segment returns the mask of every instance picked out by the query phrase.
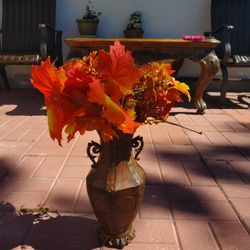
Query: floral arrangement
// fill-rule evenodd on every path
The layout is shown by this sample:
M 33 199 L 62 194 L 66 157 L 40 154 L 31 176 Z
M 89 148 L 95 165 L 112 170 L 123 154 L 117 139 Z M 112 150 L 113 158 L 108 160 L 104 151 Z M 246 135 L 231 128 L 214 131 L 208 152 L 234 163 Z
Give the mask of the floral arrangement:
M 83 19 L 95 19 L 103 13 L 100 12 L 96 13 L 93 9 L 92 2 L 89 0 L 87 5 L 86 6 L 85 12 L 83 16 Z
M 69 61 L 59 68 L 57 68 L 50 62 L 50 58 L 42 62 L 40 66 L 32 66 L 32 84 L 44 94 L 47 111 L 49 131 L 52 138 L 58 140 L 59 145 L 61 145 L 63 131 L 66 131 L 68 141 L 74 138 L 76 131 L 83 135 L 85 131 L 97 130 L 103 141 L 108 141 L 117 135 L 117 131 L 121 131 L 124 133 L 133 134 L 139 126 L 143 124 L 149 116 L 158 119 L 163 119 L 168 115 L 170 110 L 175 102 L 182 101 L 181 94 L 185 94 L 190 100 L 189 88 L 185 83 L 181 83 L 170 76 L 173 72 L 168 64 L 160 64 L 155 62 L 141 66 L 136 65 L 130 51 L 126 51 L 124 46 L 119 41 L 115 41 L 109 52 L 102 50 L 98 52 L 93 52 L 81 59 Z
M 141 13 L 142 12 L 136 11 L 130 15 L 130 18 L 127 25 L 125 30 L 123 32 L 126 38 L 139 38 L 143 37 L 143 33 L 144 33 L 142 26 L 142 22 Z
M 142 22 L 141 13 L 142 12 L 137 11 L 133 12 L 130 16 L 130 18 L 127 25 L 126 30 L 133 29 L 141 29 L 142 31 L 142 24 L 141 26 Z

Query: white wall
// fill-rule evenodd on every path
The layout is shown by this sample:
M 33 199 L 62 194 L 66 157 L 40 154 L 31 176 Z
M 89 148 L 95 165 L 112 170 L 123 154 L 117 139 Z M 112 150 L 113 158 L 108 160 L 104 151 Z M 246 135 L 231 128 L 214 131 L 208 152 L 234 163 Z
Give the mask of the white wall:
M 130 14 L 136 10 L 142 11 L 143 26 L 144 32 L 144 37 L 155 37 L 178 38 L 186 34 L 194 35 L 203 34 L 203 32 L 210 29 L 210 0 L 91 0 L 97 12 L 101 11 L 101 13 L 98 34 L 99 37 L 122 37 Z M 57 0 L 57 28 L 62 29 L 64 38 L 78 35 L 75 19 L 82 16 L 86 6 L 87 0 Z M 200 67 L 189 60 L 184 65 L 180 73 L 181 75 L 190 76 L 195 76 L 199 74 Z M 64 55 L 68 52 L 68 48 L 64 47 Z
M 102 12 L 98 35 L 101 37 L 118 37 L 123 35 L 122 32 L 125 27 L 128 20 L 129 14 L 136 10 L 141 10 L 143 17 L 143 25 L 145 33 L 145 37 L 179 37 L 184 34 L 201 34 L 210 27 L 210 16 L 209 12 L 210 4 L 210 0 L 92 0 L 95 10 Z M 57 0 L 57 27 L 63 29 L 65 37 L 78 35 L 75 23 L 75 19 L 81 17 L 85 9 L 87 0 Z

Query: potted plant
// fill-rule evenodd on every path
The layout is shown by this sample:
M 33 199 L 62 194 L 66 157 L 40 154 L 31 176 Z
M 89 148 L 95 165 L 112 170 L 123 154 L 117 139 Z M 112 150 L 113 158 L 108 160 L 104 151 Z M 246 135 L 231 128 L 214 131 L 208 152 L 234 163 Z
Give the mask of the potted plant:
M 130 16 L 130 18 L 127 25 L 126 29 L 123 31 L 126 38 L 142 38 L 144 32 L 142 28 L 141 12 L 137 11 L 134 11 Z
M 109 52 L 102 50 L 98 52 L 91 52 L 90 55 L 76 60 L 67 62 L 58 69 L 51 63 L 49 58 L 41 63 L 41 66 L 32 66 L 32 84 L 44 94 L 47 111 L 49 131 L 52 139 L 56 139 L 61 146 L 62 144 L 63 130 L 67 135 L 68 141 L 72 140 L 78 131 L 82 136 L 86 131 L 97 130 L 101 142 L 89 142 L 87 152 L 93 164 L 86 181 L 87 191 L 95 214 L 100 225 L 99 236 L 104 244 L 113 247 L 122 248 L 132 240 L 135 236 L 132 224 L 142 200 L 145 186 L 145 175 L 143 170 L 137 162 L 139 154 L 143 147 L 143 139 L 139 136 L 133 137 L 137 128 L 145 123 L 148 117 L 152 117 L 158 120 L 166 118 L 174 103 L 181 100 L 181 93 L 189 97 L 188 86 L 184 83 L 180 83 L 171 76 L 172 72 L 168 64 L 151 63 L 141 66 L 135 64 L 130 51 L 126 51 L 119 41 L 115 41 Z
M 98 18 L 101 14 L 101 12 L 96 13 L 93 9 L 93 7 L 91 1 L 92 0 L 89 0 L 87 6 L 86 4 L 86 9 L 84 14 L 82 18 L 80 19 L 76 19 L 77 24 L 80 35 L 96 35 L 99 21 L 99 18 Z

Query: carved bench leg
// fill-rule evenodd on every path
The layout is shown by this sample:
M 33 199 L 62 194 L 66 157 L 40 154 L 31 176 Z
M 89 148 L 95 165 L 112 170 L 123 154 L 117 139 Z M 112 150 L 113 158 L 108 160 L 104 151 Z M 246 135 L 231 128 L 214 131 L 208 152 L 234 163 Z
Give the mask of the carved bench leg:
M 203 99 L 203 95 L 204 91 L 210 82 L 216 74 L 220 68 L 220 64 L 219 60 L 214 51 L 212 51 L 204 58 L 198 61 L 201 67 L 201 73 L 199 79 L 197 83 L 194 99 L 198 114 L 199 113 L 204 113 L 204 111 L 207 107 L 207 106 Z
M 10 87 L 6 71 L 5 66 L 6 65 L 0 64 L 0 73 L 3 80 L 4 85 L 6 90 L 9 90 L 10 88 Z
M 226 66 L 225 65 L 221 65 L 222 77 L 221 91 L 220 100 L 220 104 L 223 105 L 225 104 L 226 96 L 227 88 L 226 90 L 228 83 L 228 71 Z

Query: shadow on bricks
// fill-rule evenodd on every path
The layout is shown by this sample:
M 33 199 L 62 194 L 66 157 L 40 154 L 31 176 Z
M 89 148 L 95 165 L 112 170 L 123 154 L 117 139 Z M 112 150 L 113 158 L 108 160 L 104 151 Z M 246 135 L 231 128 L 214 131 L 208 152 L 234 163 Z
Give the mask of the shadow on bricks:
M 171 209 L 175 219 L 178 219 L 180 213 L 187 215 L 188 217 L 193 216 L 197 217 L 210 218 L 210 209 L 208 205 L 203 203 L 204 198 L 201 193 L 197 190 L 191 188 L 187 186 L 182 186 L 175 183 L 168 183 L 168 185 L 147 185 L 145 191 L 141 212 L 140 214 L 141 218 L 151 218 L 166 219 L 170 216 L 169 211 Z
M 204 96 L 204 98 L 207 104 L 208 108 L 214 108 L 233 109 L 246 109 L 250 107 L 250 95 L 246 93 L 238 95 L 231 96 L 227 97 L 224 103 L 222 104 L 220 104 L 220 96 L 218 95 L 213 95 L 206 93 Z
M 25 91 L 23 91 L 12 89 L 14 90 L 12 90 L 8 92 L 0 92 L 0 106 L 11 105 L 15 106 L 12 110 L 5 113 L 7 115 L 13 116 L 17 116 L 22 115 L 20 116 L 42 115 L 46 115 L 46 111 L 44 107 L 44 100 L 42 96 L 37 90 L 33 89 L 25 89 Z
M 0 184 L 1 182 L 8 174 L 10 170 L 12 165 L 9 163 L 7 159 L 1 158 L 0 159 Z
M 0 250 L 6 250 L 13 249 L 17 247 L 30 247 L 33 249 L 44 249 L 48 250 L 61 249 L 93 249 L 101 247 L 96 235 L 97 223 L 95 220 L 81 216 L 73 215 L 60 215 L 54 218 L 52 217 L 45 219 L 37 219 L 37 216 L 30 214 L 18 214 L 14 207 L 9 203 L 0 203 Z

